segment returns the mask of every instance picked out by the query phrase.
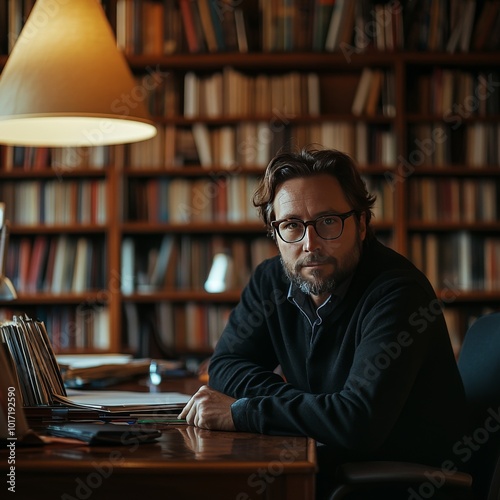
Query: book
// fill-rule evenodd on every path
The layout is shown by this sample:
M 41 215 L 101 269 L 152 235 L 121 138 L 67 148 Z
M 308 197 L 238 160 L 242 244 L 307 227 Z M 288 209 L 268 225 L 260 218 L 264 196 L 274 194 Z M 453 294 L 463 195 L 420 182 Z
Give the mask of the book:
M 338 48 L 342 24 L 346 14 L 346 10 L 349 6 L 349 4 L 354 5 L 354 2 L 350 2 L 346 0 L 336 0 L 333 9 L 330 19 L 325 43 L 325 50 L 329 51 L 333 51 Z
M 325 47 L 325 43 L 328 32 L 332 14 L 336 1 L 337 0 L 316 0 L 313 15 L 313 32 L 312 49 L 315 51 L 322 51 Z
M 163 54 L 164 36 L 164 4 L 149 0 L 142 3 L 142 16 L 141 23 L 143 28 L 142 31 L 142 54 L 151 54 L 159 56 Z
M 122 241 L 121 258 L 121 290 L 123 294 L 130 294 L 134 292 L 135 288 L 135 268 L 134 264 L 135 254 L 135 246 L 133 238 L 127 237 Z
M 370 86 L 370 89 L 367 96 L 364 110 L 367 115 L 372 116 L 376 114 L 378 109 L 378 105 L 380 101 L 381 91 L 383 85 L 384 77 L 384 72 L 381 70 L 373 70 Z
M 240 53 L 246 53 L 249 51 L 248 44 L 246 29 L 244 14 L 243 10 L 239 8 L 236 8 L 234 13 L 236 30 L 237 40 L 238 49 Z
M 352 114 L 359 116 L 364 112 L 367 100 L 370 93 L 371 83 L 372 85 L 374 71 L 369 68 L 364 68 L 361 74 L 358 85 L 352 105 L 351 110 Z
M 197 53 L 201 50 L 200 45 L 197 34 L 193 10 L 194 0 L 179 0 L 182 22 L 184 27 L 184 31 L 189 51 L 193 53 Z
M 193 125 L 192 130 L 201 166 L 205 167 L 209 167 L 213 164 L 212 158 L 212 154 L 210 140 L 210 136 L 208 128 L 205 124 L 201 123 L 197 123 Z
M 156 261 L 153 269 L 151 274 L 150 283 L 152 287 L 157 289 L 162 287 L 164 283 L 168 265 L 171 257 L 174 243 L 174 238 L 170 235 L 165 235 L 162 240 Z
M 212 18 L 211 8 L 210 4 L 213 2 L 210 0 L 197 0 L 201 23 L 203 30 L 204 37 L 208 48 L 209 52 L 217 52 L 220 48 L 218 45 L 217 39 L 215 31 L 215 27 Z

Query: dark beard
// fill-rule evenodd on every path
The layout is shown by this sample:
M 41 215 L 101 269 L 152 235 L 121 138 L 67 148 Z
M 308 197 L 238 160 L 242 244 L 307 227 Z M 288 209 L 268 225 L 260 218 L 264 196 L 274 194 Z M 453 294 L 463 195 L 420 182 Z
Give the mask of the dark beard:
M 337 258 L 329 256 L 323 256 L 316 254 L 311 254 L 296 263 L 293 270 L 284 262 L 282 257 L 280 256 L 283 269 L 290 282 L 294 284 L 304 293 L 310 295 L 319 295 L 327 293 L 331 293 L 342 283 L 352 275 L 360 259 L 362 242 L 358 237 L 353 248 L 340 263 Z M 321 278 L 319 272 L 312 272 L 312 277 L 307 279 L 303 278 L 300 274 L 301 267 L 314 262 L 319 263 L 331 263 L 334 267 L 334 271 L 328 276 Z

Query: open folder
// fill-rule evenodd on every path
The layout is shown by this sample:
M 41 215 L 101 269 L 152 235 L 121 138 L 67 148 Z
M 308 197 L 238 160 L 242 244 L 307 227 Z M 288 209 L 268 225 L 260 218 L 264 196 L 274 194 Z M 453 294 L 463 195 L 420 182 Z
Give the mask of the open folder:
M 189 399 L 188 395 L 177 393 L 154 393 L 111 391 L 73 391 L 69 394 L 64 385 L 60 370 L 46 330 L 43 322 L 24 317 L 14 317 L 12 321 L 0 323 L 0 346 L 4 355 L 1 360 L 0 372 L 8 371 L 12 381 L 8 386 L 5 382 L 2 387 L 12 387 L 16 390 L 18 406 L 23 406 L 25 410 L 34 409 L 29 415 L 39 415 L 62 414 L 61 410 L 68 412 L 75 409 L 74 418 L 79 413 L 84 418 L 89 416 L 84 410 L 92 411 L 96 417 L 117 414 L 134 416 L 139 415 L 178 414 Z

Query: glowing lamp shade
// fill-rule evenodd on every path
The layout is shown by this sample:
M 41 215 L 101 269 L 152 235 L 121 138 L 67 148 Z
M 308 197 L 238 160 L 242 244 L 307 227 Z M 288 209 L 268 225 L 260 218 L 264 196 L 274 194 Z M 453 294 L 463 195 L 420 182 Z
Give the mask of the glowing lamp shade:
M 117 48 L 114 35 L 98 0 L 37 0 L 0 76 L 0 143 L 14 145 L 55 147 L 60 146 L 95 146 L 134 142 L 148 139 L 156 135 L 156 129 L 149 117 L 144 102 L 144 95 L 137 91 L 137 85 L 124 57 Z

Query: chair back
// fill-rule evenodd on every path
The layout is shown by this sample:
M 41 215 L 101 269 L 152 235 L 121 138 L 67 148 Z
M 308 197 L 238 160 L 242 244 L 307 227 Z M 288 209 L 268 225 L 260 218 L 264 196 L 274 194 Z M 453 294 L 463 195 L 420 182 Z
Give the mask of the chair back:
M 469 426 L 468 431 L 462 442 L 456 444 L 460 457 L 468 471 L 472 474 L 474 481 L 473 485 L 480 497 L 488 500 L 500 498 L 500 485 L 496 475 L 500 470 L 500 313 L 492 313 L 476 320 L 467 331 L 459 356 L 458 365 L 464 386 L 469 410 Z

